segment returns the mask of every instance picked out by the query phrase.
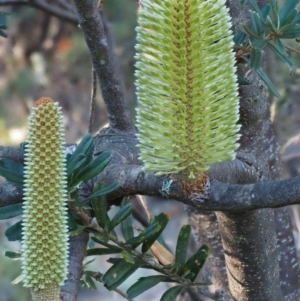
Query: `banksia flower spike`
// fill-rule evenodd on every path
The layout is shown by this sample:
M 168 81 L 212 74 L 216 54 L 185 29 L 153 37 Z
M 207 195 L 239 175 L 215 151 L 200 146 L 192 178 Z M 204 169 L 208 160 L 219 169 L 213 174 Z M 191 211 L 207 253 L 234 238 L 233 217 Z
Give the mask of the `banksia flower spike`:
M 66 278 L 68 253 L 68 234 L 66 206 L 67 192 L 65 152 L 64 147 L 64 135 L 62 121 L 61 108 L 49 98 L 41 98 L 36 102 L 29 119 L 29 124 L 27 140 L 25 151 L 24 194 L 24 208 L 22 230 L 22 271 L 24 286 L 31 288 L 33 301 L 60 301 L 60 287 Z
M 237 146 L 239 126 L 237 123 L 239 116 L 239 104 L 238 100 L 235 62 L 231 29 L 230 18 L 224 0 L 142 0 L 139 14 L 137 32 L 136 78 L 137 95 L 140 106 L 137 110 L 137 122 L 140 153 L 140 158 L 144 163 L 144 170 L 156 172 L 156 175 L 177 174 L 182 181 L 189 183 L 205 180 L 209 164 L 234 159 Z

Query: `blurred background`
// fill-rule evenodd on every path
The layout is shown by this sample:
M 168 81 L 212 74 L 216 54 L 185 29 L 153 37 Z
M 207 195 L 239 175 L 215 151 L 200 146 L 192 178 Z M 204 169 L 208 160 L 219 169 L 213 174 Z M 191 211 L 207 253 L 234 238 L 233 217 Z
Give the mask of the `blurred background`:
M 17 1 L 12 5 L 7 5 L 10 1 L 0 0 L 0 11 L 11 12 L 7 18 L 8 28 L 8 38 L 0 38 L 0 145 L 17 145 L 25 140 L 27 119 L 32 105 L 40 96 L 48 96 L 59 102 L 63 109 L 67 143 L 76 143 L 87 132 L 91 89 L 91 60 L 81 30 L 74 21 L 65 21 L 33 7 L 21 5 L 22 1 Z M 288 68 L 281 62 L 276 61 L 271 53 L 266 53 L 266 70 L 281 94 L 280 100 L 270 95 L 271 118 L 280 144 L 284 168 L 283 177 L 300 175 L 300 55 L 290 53 L 296 67 L 294 76 L 290 76 Z M 121 75 L 131 113 L 134 119 L 135 109 L 137 103 L 133 86 L 135 32 L 137 5 L 137 0 L 104 0 L 103 11 L 107 25 L 110 29 L 119 71 Z M 20 273 L 20 261 L 13 262 L 4 256 L 4 251 L 20 249 L 19 243 L 9 243 L 3 233 L 9 225 L 15 223 L 16 219 L 0 222 L 0 301 L 30 301 L 29 292 L 19 284 L 12 287 L 11 283 Z M 180 204 L 169 201 L 160 202 L 153 198 L 149 203 L 150 210 L 155 214 L 165 211 L 171 215 L 172 219 L 165 234 L 166 242 L 173 248 L 172 241 L 176 242 L 179 227 L 187 220 L 184 210 Z M 77 301 L 97 300 L 124 299 L 115 293 L 107 291 L 100 283 L 97 291 L 82 289 Z M 94 125 L 94 133 L 107 122 L 106 114 L 99 87 L 97 91 Z M 164 283 L 139 296 L 136 300 L 159 300 L 166 287 Z M 295 225 L 295 237 L 299 245 L 299 234 L 300 224 L 298 207 L 294 206 L 290 209 Z M 87 269 L 105 272 L 109 266 L 105 257 L 97 260 Z M 68 12 L 76 19 L 76 14 L 70 0 L 53 1 L 59 4 L 58 8 Z M 136 273 L 134 277 L 136 279 L 146 274 L 143 270 Z M 289 45 L 298 49 L 300 45 L 293 41 L 288 41 Z M 132 278 L 120 288 L 126 290 Z

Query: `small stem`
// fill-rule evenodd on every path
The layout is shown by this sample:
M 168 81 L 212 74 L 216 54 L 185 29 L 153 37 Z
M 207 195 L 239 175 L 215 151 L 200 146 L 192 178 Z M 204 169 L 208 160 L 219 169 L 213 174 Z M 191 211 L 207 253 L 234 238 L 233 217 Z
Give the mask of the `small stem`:
M 102 9 L 102 7 L 104 0 L 99 0 L 97 6 L 98 11 L 100 12 Z
M 90 108 L 89 122 L 88 129 L 88 133 L 92 133 L 93 124 L 93 120 L 95 107 L 96 93 L 97 89 L 97 85 L 96 81 L 97 77 L 96 72 L 93 66 L 92 69 L 92 87 L 91 91 Z
M 87 215 L 82 209 L 77 207 L 70 202 L 69 205 L 71 209 L 75 211 L 81 217 L 82 221 L 85 226 L 98 232 L 102 234 L 106 234 L 109 238 L 109 239 L 120 247 L 127 251 L 131 253 L 134 257 L 150 267 L 154 270 L 162 274 L 167 276 L 174 282 L 184 286 L 209 298 L 215 301 L 230 301 L 217 291 L 216 293 L 212 293 L 206 290 L 201 287 L 197 286 L 190 281 L 172 273 L 173 272 L 165 268 L 165 267 L 150 258 L 145 258 L 143 254 L 131 249 L 131 247 L 127 245 L 116 237 L 111 234 L 97 224 L 93 222 L 92 218 Z M 101 281 L 102 277 L 98 276 L 102 274 L 97 273 L 95 280 Z
M 291 52 L 293 52 L 299 55 L 300 55 L 300 51 L 294 48 L 284 44 L 284 47 Z

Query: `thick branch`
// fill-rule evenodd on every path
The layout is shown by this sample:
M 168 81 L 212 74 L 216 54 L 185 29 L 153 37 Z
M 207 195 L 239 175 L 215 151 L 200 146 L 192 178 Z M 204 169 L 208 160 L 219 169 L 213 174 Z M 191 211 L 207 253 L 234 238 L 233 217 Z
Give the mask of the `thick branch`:
M 21 188 L 16 187 L 9 183 L 5 182 L 0 182 L 0 207 L 2 207 L 18 203 L 22 202 L 23 193 Z
M 112 128 L 123 131 L 134 131 L 134 127 L 125 98 L 120 79 L 117 74 L 115 68 L 112 55 L 109 48 L 103 25 L 102 18 L 96 7 L 96 2 L 92 0 L 81 1 L 79 0 L 74 0 L 75 5 L 78 13 L 79 23 L 83 31 L 91 56 L 94 68 L 95 68 L 100 85 L 103 99 L 106 105 L 107 113 L 110 125 Z
M 12 160 L 16 162 L 18 162 L 22 163 L 24 160 L 23 152 L 19 146 L 1 146 L 0 144 L 0 158 L 4 158 Z
M 17 5 L 25 5 L 33 7 L 44 11 L 58 18 L 63 20 L 74 24 L 78 24 L 78 20 L 76 14 L 72 11 L 68 11 L 54 5 L 41 0 L 31 0 L 33 1 L 27 0 L 1 0 L 0 2 L 0 6 Z
M 212 180 L 207 194 L 195 193 L 188 197 L 183 191 L 180 182 L 174 180 L 170 177 L 164 176 L 160 177 L 156 177 L 151 173 L 143 173 L 141 166 L 129 165 L 111 165 L 96 179 L 99 181 L 103 181 L 108 184 L 118 182 L 119 186 L 115 192 L 111 195 L 110 199 L 118 199 L 123 196 L 128 195 L 140 194 L 152 196 L 162 196 L 182 202 L 200 210 L 207 211 L 227 211 L 234 212 L 266 208 L 275 208 L 295 204 L 300 204 L 300 176 L 290 179 L 264 183 L 246 184 L 233 184 L 231 185 Z

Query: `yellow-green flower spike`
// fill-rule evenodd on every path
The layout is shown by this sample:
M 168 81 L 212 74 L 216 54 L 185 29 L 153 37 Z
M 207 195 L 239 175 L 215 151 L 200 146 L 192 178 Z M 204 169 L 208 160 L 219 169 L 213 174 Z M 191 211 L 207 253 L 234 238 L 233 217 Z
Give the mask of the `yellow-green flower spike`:
M 67 192 L 66 169 L 63 126 L 61 108 L 49 98 L 41 98 L 35 104 L 30 115 L 27 140 L 25 151 L 24 194 L 24 208 L 22 230 L 22 271 L 24 286 L 31 288 L 33 301 L 60 301 L 60 287 L 66 278 L 68 258 L 68 234 L 66 206 Z
M 188 181 L 194 181 L 203 177 L 210 164 L 233 159 L 237 148 L 238 132 L 240 127 L 236 124 L 239 117 L 239 103 L 238 99 L 235 61 L 229 13 L 224 0 L 142 0 L 138 20 L 137 34 L 136 77 L 137 96 L 140 106 L 137 110 L 137 122 L 140 153 L 140 158 L 144 163 L 144 170 L 154 172 L 159 175 L 176 173 L 182 179 Z

